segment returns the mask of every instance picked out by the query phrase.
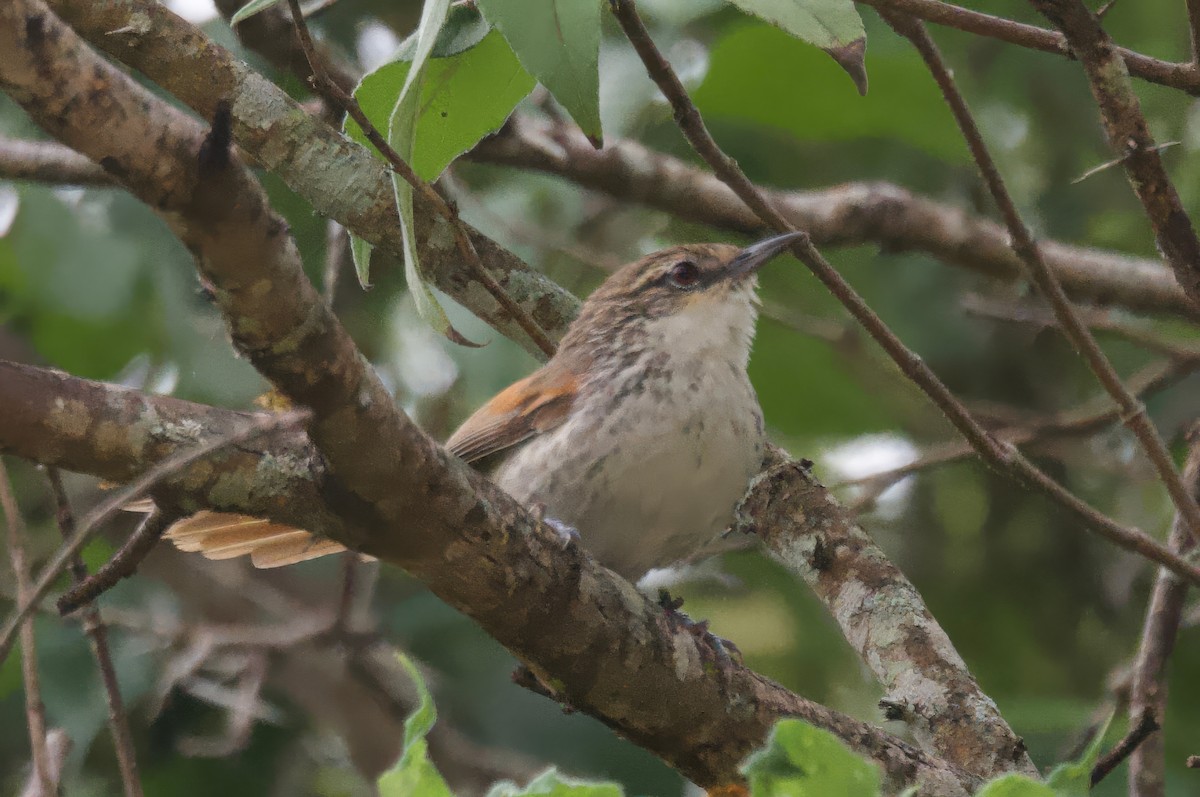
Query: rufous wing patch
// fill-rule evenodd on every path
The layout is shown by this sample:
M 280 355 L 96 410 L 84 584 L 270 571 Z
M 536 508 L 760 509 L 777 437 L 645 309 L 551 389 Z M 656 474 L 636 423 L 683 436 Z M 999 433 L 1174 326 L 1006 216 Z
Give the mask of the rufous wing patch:
M 521 443 L 538 434 L 554 428 L 565 420 L 574 401 L 579 385 L 578 377 L 552 361 L 532 375 L 511 385 L 470 416 L 446 443 L 447 451 L 470 463 Z

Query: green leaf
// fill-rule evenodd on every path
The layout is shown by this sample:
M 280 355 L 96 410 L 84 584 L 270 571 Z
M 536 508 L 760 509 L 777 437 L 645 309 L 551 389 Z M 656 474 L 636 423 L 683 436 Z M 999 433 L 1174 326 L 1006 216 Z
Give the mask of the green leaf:
M 389 119 L 387 141 L 403 160 L 411 164 L 415 147 L 416 123 L 426 63 L 446 19 L 450 0 L 425 0 L 416 35 L 416 44 L 411 65 Z M 413 211 L 413 187 L 399 174 L 392 172 L 391 177 L 401 224 L 406 280 L 414 298 L 418 314 L 435 329 L 451 338 L 459 335 L 453 328 L 445 312 L 421 274 L 415 235 Z
M 398 653 L 396 657 L 412 679 L 418 695 L 418 706 L 406 720 L 403 749 L 400 759 L 392 769 L 379 778 L 378 786 L 380 797 L 453 797 L 453 794 L 428 757 L 426 737 L 436 721 L 436 708 L 425 682 L 415 664 L 404 655 Z
M 510 781 L 499 782 L 490 789 L 485 797 L 622 797 L 624 791 L 616 783 L 589 781 L 572 778 L 560 774 L 552 767 L 539 774 L 522 789 Z
M 366 288 L 370 287 L 369 278 L 370 259 L 374 247 L 367 241 L 351 233 L 350 240 L 351 254 L 357 276 L 362 287 Z
M 828 53 L 850 74 L 861 94 L 866 94 L 866 74 L 864 61 L 865 45 L 865 29 L 852 0 L 731 0 L 735 5 L 797 38 L 815 45 Z
M 1021 775 L 1010 774 L 998 778 L 986 784 L 980 791 L 976 793 L 975 797 L 1055 797 L 1055 791 L 1044 784 Z
M 1087 797 L 1091 790 L 1091 773 L 1100 756 L 1105 737 L 1113 719 L 1115 712 L 1109 716 L 1098 730 L 1081 757 L 1077 761 L 1058 765 L 1047 778 L 1047 783 L 1059 797 Z
M 236 12 L 230 20 L 230 25 L 234 26 L 246 19 L 264 10 L 273 6 L 283 0 L 252 0 Z
M 484 30 L 485 35 L 473 47 L 455 52 L 450 57 L 433 57 L 428 63 L 421 93 L 413 153 L 409 163 L 422 179 L 433 180 L 457 157 L 471 148 L 485 136 L 499 129 L 515 107 L 534 87 L 535 81 L 522 67 L 501 34 Z M 381 130 L 385 129 L 410 70 L 409 62 L 395 61 L 379 68 L 365 77 L 355 91 L 355 96 L 367 117 Z M 357 124 L 347 119 L 346 131 L 353 139 L 371 147 Z M 412 50 L 407 44 L 400 51 Z
M 706 120 L 712 123 L 726 117 L 741 126 L 756 124 L 789 132 L 801 141 L 843 141 L 855 139 L 901 141 L 954 164 L 969 162 L 968 153 L 941 96 L 917 54 L 910 50 L 873 55 L 867 59 L 876 89 L 866 98 L 847 98 L 835 65 L 820 53 L 800 45 L 788 35 L 765 24 L 744 25 L 718 41 L 711 50 L 709 71 L 693 98 Z
M 523 65 L 566 109 L 588 137 L 599 147 L 602 140 L 599 100 L 598 56 L 601 26 L 599 0 L 479 0 L 479 5 L 486 18 L 501 31 Z
M 748 779 L 754 797 L 874 797 L 880 792 L 881 778 L 878 768 L 852 752 L 833 734 L 796 719 L 783 719 L 775 725 L 765 746 L 751 755 L 741 767 Z

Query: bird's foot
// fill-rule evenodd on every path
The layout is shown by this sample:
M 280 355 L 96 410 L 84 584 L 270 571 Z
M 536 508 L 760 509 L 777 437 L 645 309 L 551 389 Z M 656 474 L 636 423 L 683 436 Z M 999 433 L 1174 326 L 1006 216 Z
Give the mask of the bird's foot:
M 555 518 L 546 516 L 546 505 L 539 501 L 530 507 L 531 514 L 539 521 L 550 527 L 557 533 L 563 549 L 567 549 L 573 543 L 578 543 L 581 539 L 579 531 L 575 528 Z
M 690 634 L 694 636 L 714 652 L 718 659 L 724 662 L 743 664 L 744 660 L 741 652 L 735 644 L 710 632 L 708 620 L 695 621 L 680 610 L 684 602 L 682 598 L 673 598 L 666 589 L 660 589 L 658 603 L 670 620 L 679 624 Z

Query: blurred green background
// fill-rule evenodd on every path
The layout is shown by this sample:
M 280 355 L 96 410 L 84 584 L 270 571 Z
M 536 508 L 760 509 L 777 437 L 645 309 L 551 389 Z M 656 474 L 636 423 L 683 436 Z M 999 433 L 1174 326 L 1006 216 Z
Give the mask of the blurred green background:
M 1114 698 L 1113 687 L 1134 654 L 1153 571 L 1086 533 L 1060 510 L 971 460 L 921 472 L 864 509 L 864 525 L 917 585 L 972 670 L 1043 767 L 1065 758 Z M 188 254 L 152 212 L 120 191 L 0 183 L 0 350 L 4 356 L 227 407 L 247 408 L 267 386 L 229 346 L 221 320 L 200 291 Z M 656 39 L 678 66 L 719 142 L 763 185 L 810 190 L 855 180 L 889 181 L 973 212 L 993 213 L 949 115 L 917 56 L 867 8 L 869 95 L 861 99 L 844 73 L 823 53 L 716 1 L 643 0 Z M 129 621 L 112 632 L 147 794 L 368 794 L 368 782 L 356 768 L 356 741 L 302 701 L 286 678 L 267 680 L 259 717 L 240 744 L 215 756 L 196 755 L 195 737 L 228 734 L 222 700 L 236 685 L 237 646 L 168 691 L 164 673 L 210 626 L 241 622 L 287 623 L 293 612 L 324 611 L 339 599 L 342 563 L 321 560 L 258 580 L 295 599 L 291 610 L 239 609 L 200 594 L 218 584 L 253 590 L 258 578 L 238 570 L 197 588 L 180 570 L 207 565 L 163 552 L 103 601 Z M 1081 68 L 1065 59 L 934 27 L 1024 214 L 1040 236 L 1154 257 L 1150 229 L 1119 168 L 1071 182 L 1110 157 Z M 616 779 L 632 794 L 679 796 L 685 785 L 671 770 L 587 717 L 572 714 L 509 683 L 512 659 L 483 633 L 398 570 L 380 572 L 371 609 L 385 638 L 427 666 L 444 722 L 506 762 L 552 763 L 571 773 Z M 921 255 L 860 246 L 828 250 L 829 258 L 904 340 L 969 404 L 1035 418 L 1078 405 L 1101 392 L 1080 361 L 1053 331 L 973 317 L 961 309 L 966 294 L 1010 300 L 1029 294 L 1024 286 L 998 283 Z M 954 438 L 947 424 L 868 343 L 834 344 L 767 317 L 761 322 L 750 371 L 775 440 L 794 454 L 816 460 L 818 476 L 830 484 L 905 462 L 927 446 Z M 546 176 L 463 161 L 452 167 L 452 190 L 468 219 L 581 297 L 604 277 L 596 263 L 622 262 L 675 241 L 734 238 Z M 755 551 L 743 551 L 716 562 L 725 577 L 697 578 L 678 587 L 691 615 L 710 618 L 715 632 L 738 643 L 748 665 L 812 699 L 875 722 L 879 690 L 821 607 L 793 578 Z M 388 268 L 365 293 L 347 270 L 336 295 L 336 309 L 406 408 L 440 439 L 489 395 L 536 366 L 531 358 L 456 307 L 452 319 L 482 350 L 464 350 L 436 337 L 417 320 L 398 268 Z M 48 717 L 74 737 L 67 794 L 109 794 L 117 788 L 100 687 L 79 626 L 45 616 L 36 623 Z M 1116 427 L 1038 451 L 1038 463 L 1099 509 L 1161 538 L 1170 525 L 1171 506 L 1127 431 Z M 601 57 L 601 98 L 606 137 L 629 137 L 694 162 L 631 49 L 608 19 Z M 420 5 L 380 0 L 341 0 L 312 22 L 348 58 L 377 61 L 414 27 Z M 1199 638 L 1191 611 L 1174 656 L 1167 730 L 1170 794 L 1195 794 L 1200 783 L 1182 764 L 1200 738 Z M 1200 191 L 1198 105 L 1180 92 L 1135 82 L 1157 141 L 1180 141 L 1162 155 L 1189 209 Z M 1116 4 L 1105 25 L 1122 45 L 1169 60 L 1188 58 L 1187 30 L 1179 0 Z M 0 669 L 0 792 L 14 793 L 28 759 L 19 660 L 12 656 Z M 763 274 L 763 296 L 791 313 L 845 324 L 837 305 L 796 262 L 786 258 Z M 293 229 L 310 274 L 320 282 L 327 223 L 268 174 L 262 179 Z M 25 463 L 10 463 L 38 558 L 54 549 L 56 533 L 42 476 Z M 1151 399 L 1150 413 L 1181 456 L 1180 431 L 1198 415 L 1194 377 Z M 1122 373 L 1129 374 L 1159 356 L 1108 336 L 1102 341 Z M 12 104 L 0 101 L 0 132 L 17 138 L 40 135 Z M 1187 345 L 1199 336 L 1187 323 L 1147 317 L 1133 320 Z M 973 3 L 979 9 L 1040 25 L 1026 3 Z M 130 528 L 126 520 L 87 552 L 90 565 L 101 563 Z M 93 479 L 68 480 L 80 511 L 99 499 Z M 242 52 L 252 64 L 301 97 L 299 81 Z M 221 43 L 238 47 L 223 21 L 207 20 L 204 29 Z M 1123 769 L 1095 791 L 1102 796 L 1124 794 Z M 542 114 L 535 94 L 518 112 Z M 371 735 L 370 715 L 363 714 L 356 730 Z

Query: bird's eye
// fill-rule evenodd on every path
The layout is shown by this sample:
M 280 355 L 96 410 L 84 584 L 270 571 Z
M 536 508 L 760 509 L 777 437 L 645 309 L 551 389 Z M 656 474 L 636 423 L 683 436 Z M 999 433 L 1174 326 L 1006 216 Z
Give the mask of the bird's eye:
M 680 288 L 689 289 L 695 286 L 700 280 L 700 272 L 698 267 L 693 263 L 689 261 L 682 261 L 672 266 L 668 273 L 668 277 L 673 284 Z

